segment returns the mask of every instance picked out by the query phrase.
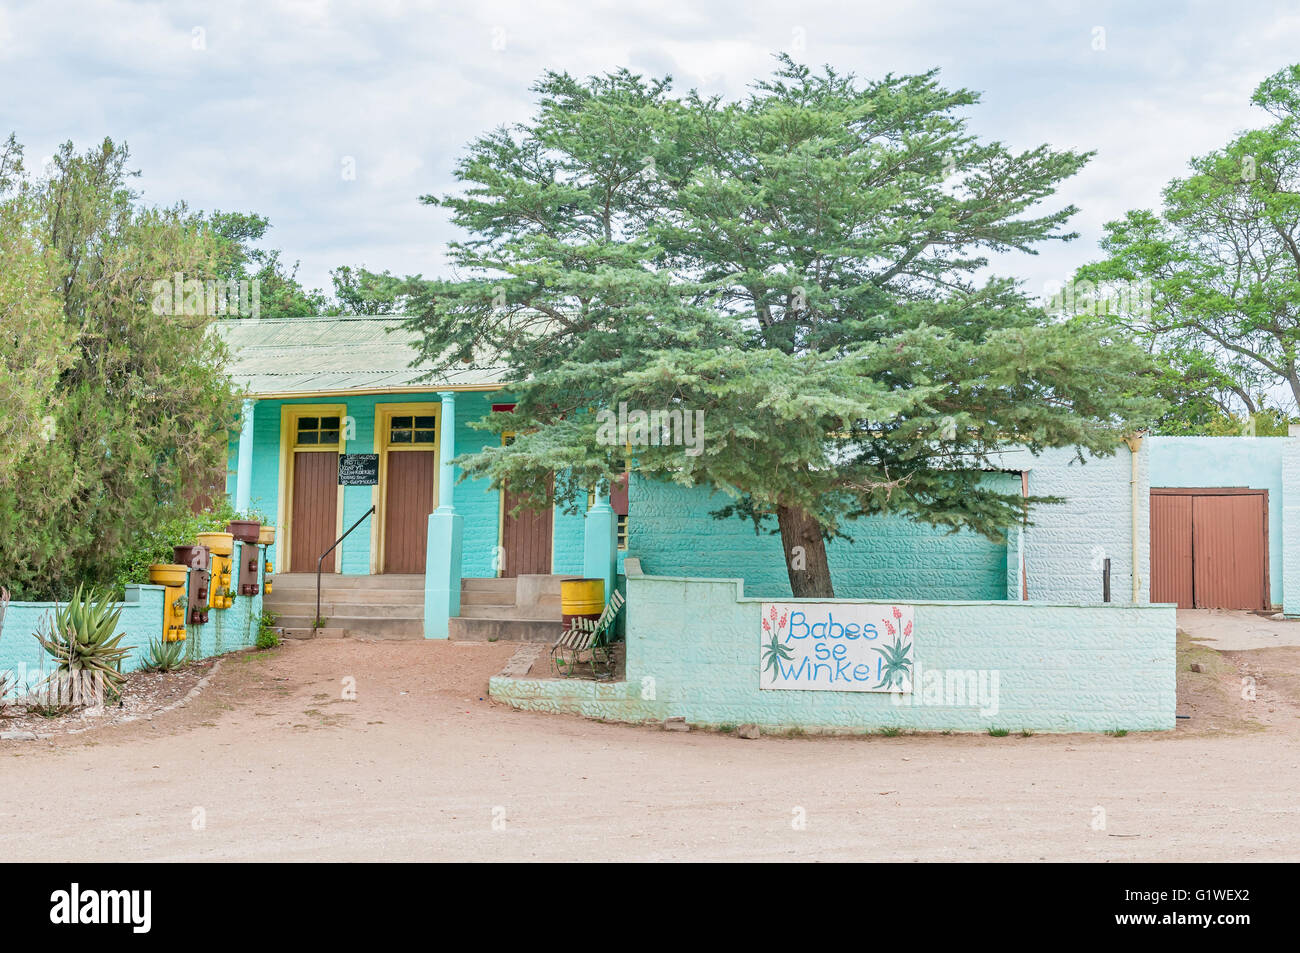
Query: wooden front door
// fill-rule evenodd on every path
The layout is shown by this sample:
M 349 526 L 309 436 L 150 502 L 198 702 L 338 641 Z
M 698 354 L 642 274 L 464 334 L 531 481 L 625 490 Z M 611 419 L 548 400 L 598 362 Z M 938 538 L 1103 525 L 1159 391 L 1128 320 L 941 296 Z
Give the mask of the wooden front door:
M 502 537 L 502 564 L 499 575 L 509 577 L 527 574 L 549 574 L 552 570 L 552 543 L 553 509 L 549 507 L 541 512 L 521 508 L 516 515 L 511 516 L 511 510 L 518 502 L 518 498 L 507 489 L 503 494 Z
M 339 454 L 335 452 L 315 451 L 295 451 L 293 463 L 291 565 L 290 572 L 316 572 L 318 558 L 335 542 L 337 530 L 338 473 Z M 324 559 L 323 568 L 324 572 L 334 572 L 336 551 Z
M 1267 490 L 1227 489 L 1151 490 L 1151 601 L 1175 603 L 1181 608 L 1267 609 L 1270 603 L 1267 554 Z
M 428 518 L 434 506 L 437 452 L 431 451 L 389 452 L 387 464 L 387 490 L 384 534 L 385 546 L 383 567 L 385 573 L 404 573 L 423 574 L 426 569 Z

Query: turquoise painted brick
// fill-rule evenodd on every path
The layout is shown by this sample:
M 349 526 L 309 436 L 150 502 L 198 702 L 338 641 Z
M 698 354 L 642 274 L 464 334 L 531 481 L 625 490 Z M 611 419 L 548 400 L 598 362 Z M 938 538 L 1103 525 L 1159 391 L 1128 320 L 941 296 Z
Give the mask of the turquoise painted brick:
M 1282 462 L 1282 503 L 1280 507 L 1270 505 L 1270 521 L 1274 507 L 1282 510 L 1282 528 L 1280 533 L 1283 552 L 1280 563 L 1271 563 L 1271 573 L 1275 586 L 1279 575 L 1282 581 L 1281 599 L 1285 614 L 1293 617 L 1300 616 L 1300 554 L 1288 560 L 1286 554 L 1290 547 L 1300 545 L 1300 437 L 1292 437 L 1285 440 Z M 1277 599 L 1276 589 L 1273 598 Z
M 1026 589 L 1030 600 L 1060 602 L 1101 602 L 1103 595 L 1102 571 L 1104 558 L 1111 559 L 1113 602 L 1131 602 L 1134 543 L 1133 531 L 1132 454 L 1124 443 L 1110 456 L 1085 455 L 1080 463 L 1073 449 L 1053 449 L 1034 457 L 1026 451 L 1013 451 L 1003 456 L 1004 462 L 1021 461 L 1028 470 L 1029 495 L 1062 498 L 1060 503 L 1039 505 L 1030 513 L 1031 524 L 1023 532 Z M 1146 439 L 1137 455 L 1137 568 L 1140 604 L 1149 601 L 1149 470 L 1150 438 Z
M 1169 730 L 1175 726 L 1175 610 L 1168 606 L 1109 604 L 1070 605 L 1021 602 L 915 601 L 917 684 L 910 695 L 809 691 L 765 691 L 760 689 L 759 599 L 745 597 L 743 580 L 628 577 L 628 638 L 625 682 L 603 685 L 560 679 L 491 679 L 492 696 L 520 709 L 572 713 L 632 722 L 679 716 L 700 725 L 755 723 L 773 730 L 792 728 L 863 732 L 889 727 L 919 730 L 985 731 L 992 727 L 1041 731 Z M 967 693 L 973 683 L 996 688 L 996 705 L 984 709 Z
M 582 575 L 584 550 L 586 501 L 582 500 L 580 513 L 566 513 L 561 505 L 555 506 L 553 532 L 553 572 L 558 574 L 575 575 Z
M 828 544 L 828 558 L 837 595 L 865 598 L 923 599 L 932 598 L 1003 599 L 1007 590 L 1007 547 L 973 533 L 949 533 L 899 518 L 875 518 L 856 521 L 846 529 L 854 542 L 835 540 Z M 738 519 L 715 520 L 707 514 L 727 504 L 725 495 L 633 475 L 630 487 L 628 555 L 640 558 L 643 572 L 656 575 L 709 576 L 722 568 L 743 577 L 749 590 L 764 597 L 783 598 L 791 594 L 781 541 L 778 535 L 755 535 L 752 524 Z

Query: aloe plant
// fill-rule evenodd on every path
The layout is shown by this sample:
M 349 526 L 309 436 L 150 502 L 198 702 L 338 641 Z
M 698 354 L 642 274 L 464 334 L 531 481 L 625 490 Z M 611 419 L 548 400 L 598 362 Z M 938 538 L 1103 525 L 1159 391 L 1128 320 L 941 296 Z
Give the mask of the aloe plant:
M 181 664 L 186 645 L 185 641 L 177 641 L 167 642 L 160 640 L 152 640 L 149 645 L 144 667 L 147 671 L 167 672 L 176 669 Z
M 106 695 L 111 699 L 119 698 L 125 678 L 120 665 L 130 654 L 130 649 L 120 644 L 126 633 L 114 634 L 122 612 L 122 606 L 115 603 L 109 591 L 93 590 L 88 593 L 79 585 L 72 598 L 66 605 L 56 606 L 43 631 L 35 633 L 37 640 L 49 655 L 55 659 L 59 671 L 102 678 Z

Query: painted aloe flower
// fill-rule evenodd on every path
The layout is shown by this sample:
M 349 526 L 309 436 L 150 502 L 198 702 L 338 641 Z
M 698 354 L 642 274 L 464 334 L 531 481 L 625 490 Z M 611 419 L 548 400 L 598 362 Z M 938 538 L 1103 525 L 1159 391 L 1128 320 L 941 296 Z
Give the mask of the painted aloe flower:
M 883 648 L 877 647 L 872 650 L 881 654 L 883 658 L 883 668 L 880 686 L 887 687 L 896 686 L 901 690 L 910 679 L 912 663 L 908 657 L 911 647 L 910 643 L 902 644 L 896 637 L 892 644 Z
M 764 669 L 769 671 L 776 677 L 779 673 L 779 661 L 783 660 L 789 662 L 793 658 L 789 648 L 782 643 L 777 635 L 773 634 L 772 638 L 765 647 L 763 653 Z

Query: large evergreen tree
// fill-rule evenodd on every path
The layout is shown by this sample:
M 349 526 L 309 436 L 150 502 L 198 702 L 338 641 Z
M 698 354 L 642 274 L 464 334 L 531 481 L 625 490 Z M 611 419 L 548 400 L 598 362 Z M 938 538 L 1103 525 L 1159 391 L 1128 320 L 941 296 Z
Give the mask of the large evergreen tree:
M 436 371 L 479 359 L 505 363 L 518 383 L 515 412 L 494 415 L 483 426 L 520 434 L 510 445 L 463 457 L 464 470 L 527 494 L 533 503 L 586 501 L 587 488 L 631 466 L 647 475 L 721 489 L 734 500 L 715 515 L 775 524 L 784 541 L 792 591 L 799 596 L 833 596 L 824 543 L 859 516 L 892 512 L 940 527 L 973 529 L 996 538 L 1024 514 L 1026 502 L 981 480 L 991 452 L 1009 442 L 1113 452 L 1121 436 L 1150 417 L 1155 403 L 1134 390 L 1146 356 L 1088 317 L 1053 323 L 1008 279 L 976 280 L 989 252 L 1032 249 L 1041 242 L 1073 237 L 1063 229 L 1074 208 L 1037 209 L 1089 156 L 1039 147 L 1020 154 L 970 135 L 962 115 L 979 97 L 942 88 L 933 73 L 867 82 L 785 60 L 741 102 L 670 93 L 669 83 L 620 72 L 584 81 L 550 72 L 534 87 L 541 101 L 533 122 L 488 134 L 472 143 L 456 171 L 465 192 L 424 200 L 447 208 L 468 236 L 451 250 L 461 278 L 433 286 L 412 326 L 424 332 L 423 359 Z M 692 448 L 643 439 L 638 411 L 678 411 L 702 422 L 702 444 Z M 635 428 L 611 437 L 607 412 L 626 404 Z

